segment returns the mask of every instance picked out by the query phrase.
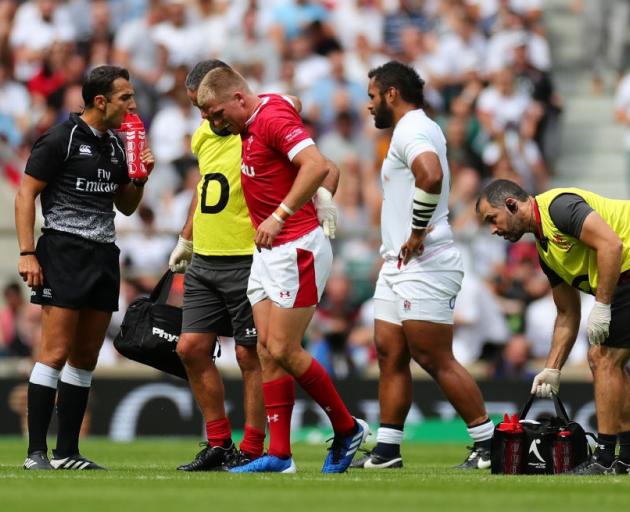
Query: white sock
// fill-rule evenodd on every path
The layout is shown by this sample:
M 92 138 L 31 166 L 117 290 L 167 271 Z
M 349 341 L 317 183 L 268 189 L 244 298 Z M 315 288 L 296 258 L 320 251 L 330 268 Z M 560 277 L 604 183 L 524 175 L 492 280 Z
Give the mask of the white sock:
M 468 433 L 474 442 L 478 442 L 488 440 L 493 437 L 494 429 L 494 425 L 492 420 L 488 419 L 487 421 L 479 425 L 472 427 L 467 428 Z
M 35 384 L 55 389 L 57 388 L 57 384 L 59 379 L 60 371 L 56 369 L 38 362 L 34 365 L 28 382 Z
M 66 363 L 64 367 L 63 372 L 61 377 L 61 381 L 68 384 L 81 387 L 90 387 L 92 379 L 92 371 L 75 368 Z
M 377 443 L 382 443 L 400 445 L 403 439 L 403 431 L 396 429 L 389 428 L 379 427 L 377 431 Z

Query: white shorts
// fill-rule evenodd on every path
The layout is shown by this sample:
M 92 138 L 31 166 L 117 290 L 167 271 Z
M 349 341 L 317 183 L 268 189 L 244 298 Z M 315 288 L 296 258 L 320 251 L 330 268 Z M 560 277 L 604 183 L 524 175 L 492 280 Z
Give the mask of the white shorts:
M 453 324 L 453 313 L 456 297 L 460 289 L 463 276 L 463 266 L 459 252 L 456 247 L 450 246 L 426 255 L 426 260 L 422 261 L 421 272 L 416 265 L 411 271 L 405 268 L 398 269 L 396 260 L 385 261 L 380 271 L 374 296 L 375 318 L 398 325 L 407 320 L 418 320 L 446 324 Z
M 250 303 L 253 305 L 269 297 L 277 306 L 284 308 L 296 308 L 316 305 L 321 297 L 331 270 L 333 257 L 330 243 L 324 234 L 322 228 L 318 227 L 300 238 L 272 248 L 254 252 L 252 267 L 249 279 L 247 293 Z

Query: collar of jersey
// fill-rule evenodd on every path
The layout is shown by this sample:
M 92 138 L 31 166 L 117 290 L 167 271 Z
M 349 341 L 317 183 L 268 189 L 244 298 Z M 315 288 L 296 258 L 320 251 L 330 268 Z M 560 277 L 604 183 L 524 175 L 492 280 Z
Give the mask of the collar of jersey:
M 263 106 L 269 101 L 270 97 L 266 96 L 261 98 L 261 103 L 257 106 L 255 110 L 252 114 L 247 120 L 245 124 L 245 126 L 249 126 L 254 120 L 260 111 Z
M 80 114 L 76 113 L 70 113 L 70 120 L 79 127 L 79 129 L 87 135 L 93 137 L 95 140 L 100 141 L 104 139 L 102 138 L 107 138 L 111 137 L 111 130 L 107 130 L 102 137 L 97 136 L 92 130 L 86 122 L 81 119 Z

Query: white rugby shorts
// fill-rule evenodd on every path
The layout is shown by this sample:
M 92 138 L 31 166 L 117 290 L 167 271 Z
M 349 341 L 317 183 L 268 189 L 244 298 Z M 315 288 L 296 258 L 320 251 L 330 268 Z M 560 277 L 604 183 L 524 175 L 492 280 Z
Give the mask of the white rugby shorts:
M 406 320 L 418 320 L 446 324 L 453 324 L 453 313 L 456 297 L 460 289 L 463 276 L 463 266 L 460 254 L 454 244 L 438 249 L 419 258 L 419 264 L 410 269 L 403 267 L 398 269 L 397 260 L 386 260 L 383 264 L 376 285 L 374 297 L 375 319 L 399 325 Z
M 252 267 L 249 279 L 247 293 L 250 303 L 253 305 L 269 297 L 277 306 L 284 308 L 293 308 L 313 306 L 319 302 L 331 270 L 333 257 L 330 243 L 319 226 L 309 233 L 297 239 L 272 248 L 254 252 Z

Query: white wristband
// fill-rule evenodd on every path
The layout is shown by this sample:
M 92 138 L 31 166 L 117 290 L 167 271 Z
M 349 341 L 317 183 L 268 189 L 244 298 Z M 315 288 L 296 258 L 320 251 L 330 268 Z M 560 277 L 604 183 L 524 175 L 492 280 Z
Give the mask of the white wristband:
M 284 221 L 276 212 L 273 212 L 271 216 L 279 223 L 282 225 L 285 223 L 285 219 Z
M 412 219 L 411 225 L 413 229 L 426 229 L 432 216 L 440 200 L 440 194 L 434 194 L 428 193 L 416 186 L 413 200 Z
M 292 215 L 294 215 L 295 211 L 293 210 L 284 203 L 282 201 L 279 206 L 281 209 L 291 216 Z

